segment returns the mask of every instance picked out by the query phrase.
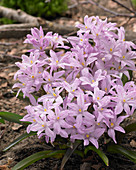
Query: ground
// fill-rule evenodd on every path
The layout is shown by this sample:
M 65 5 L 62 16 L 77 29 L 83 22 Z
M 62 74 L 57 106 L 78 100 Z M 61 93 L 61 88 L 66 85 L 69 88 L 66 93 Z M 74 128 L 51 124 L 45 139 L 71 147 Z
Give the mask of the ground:
M 21 115 L 25 115 L 27 111 L 23 108 L 28 105 L 30 102 L 16 98 L 11 91 L 12 91 L 12 86 L 15 84 L 14 75 L 18 69 L 15 65 L 15 62 L 20 61 L 21 54 L 28 54 L 28 50 L 31 46 L 23 43 L 25 38 L 19 39 L 1 39 L 0 42 L 0 111 L 13 112 Z M 94 15 L 98 15 L 103 19 L 107 16 L 109 21 L 117 22 L 118 26 L 124 26 L 128 34 L 127 39 L 135 41 L 136 38 L 134 32 L 136 32 L 136 26 L 135 24 L 136 18 L 130 20 L 124 17 L 111 17 L 111 14 L 99 8 L 94 5 L 88 4 L 83 4 L 85 5 L 80 5 L 70 10 L 61 18 L 57 18 L 54 22 L 62 24 L 68 23 L 72 25 L 77 21 L 83 21 L 83 18 L 86 14 L 90 16 Z M 108 154 L 110 161 L 110 166 L 106 167 L 99 157 L 94 153 L 90 152 L 85 159 L 81 159 L 78 155 L 73 155 L 66 165 L 64 170 L 70 169 L 68 170 L 87 170 L 92 169 L 99 170 L 97 169 L 106 170 L 115 170 L 136 169 L 136 165 L 124 157 L 119 155 L 115 155 Z M 12 168 L 15 164 L 23 159 L 28 156 L 38 151 L 42 151 L 50 148 L 45 142 L 43 138 L 39 140 L 35 135 L 24 140 L 6 152 L 0 152 L 0 170 L 7 170 Z M 0 124 L 0 150 L 4 149 L 10 143 L 19 136 L 25 132 L 25 127 L 17 124 L 6 121 L 6 124 Z M 44 159 L 35 163 L 27 168 L 25 169 L 38 170 L 46 169 L 49 170 L 57 170 L 60 168 L 61 160 L 53 159 Z M 136 133 L 134 132 L 127 135 L 124 139 L 122 145 L 127 148 L 131 150 L 136 150 Z M 100 4 L 110 9 L 120 13 L 130 13 L 115 3 L 110 0 L 103 0 Z M 126 123 L 127 124 L 130 122 L 134 122 L 136 118 L 136 113 L 134 116 L 128 119 Z M 129 1 L 125 0 L 120 1 L 126 4 L 129 8 L 130 4 Z M 105 148 L 103 141 L 100 147 Z M 134 76 L 135 79 L 135 73 Z

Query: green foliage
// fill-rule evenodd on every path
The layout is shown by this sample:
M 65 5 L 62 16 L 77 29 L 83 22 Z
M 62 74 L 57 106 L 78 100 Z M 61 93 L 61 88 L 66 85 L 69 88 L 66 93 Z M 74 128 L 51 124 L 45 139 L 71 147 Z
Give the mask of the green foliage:
M 133 162 L 136 163 L 136 151 L 131 151 L 124 148 L 118 145 L 114 145 L 116 144 L 108 146 L 107 151 L 111 153 L 115 153 L 123 155 L 129 159 Z
M 0 18 L 0 24 L 12 24 L 17 23 L 17 22 L 7 18 Z
M 51 0 L 51 1 L 46 3 L 45 0 L 2 0 L 0 3 L 2 5 L 6 7 L 17 9 L 20 9 L 28 13 L 29 14 L 39 17 L 47 18 L 48 17 L 54 17 L 59 14 L 59 15 L 66 11 L 67 9 L 67 1 L 69 0 Z
M 22 170 L 35 162 L 41 159 L 45 158 L 54 157 L 54 155 L 63 154 L 66 152 L 63 150 L 59 150 L 55 151 L 51 150 L 46 150 L 48 151 L 44 151 L 38 152 L 24 159 L 15 165 L 12 169 L 13 170 Z
M 22 120 L 23 116 L 18 115 L 14 113 L 8 112 L 0 112 L 0 116 L 1 118 L 9 121 L 12 122 L 21 124 L 22 122 L 20 120 L 21 118 Z
M 0 117 L 0 123 L 6 124 L 5 123 L 4 119 Z
M 3 121 L 4 121 L 4 119 L 10 122 L 12 122 L 20 124 L 27 126 L 29 124 L 31 123 L 29 122 L 23 122 L 19 120 L 23 118 L 23 116 L 13 113 L 9 112 L 0 112 L 0 119 Z M 0 121 L 2 124 L 3 122 L 2 122 Z
M 86 155 L 88 151 L 91 150 L 92 150 L 97 153 L 106 165 L 107 166 L 109 166 L 109 161 L 107 157 L 101 150 L 96 148 L 93 146 L 87 146 L 84 151 L 84 152 Z
M 63 158 L 61 163 L 61 167 L 60 170 L 64 170 L 63 169 L 66 163 L 69 159 L 70 157 L 76 149 L 81 143 L 81 141 L 76 141 L 73 146 L 73 148 L 68 148 Z
M 73 153 L 77 154 L 83 158 L 87 153 L 90 149 L 91 150 L 97 153 L 106 165 L 109 166 L 109 160 L 105 154 L 99 149 L 95 148 L 95 146 L 90 145 L 86 147 L 85 148 L 83 152 L 83 150 L 81 151 L 77 149 L 80 144 L 81 146 L 82 142 L 77 140 L 73 145 L 73 147 L 67 146 L 66 147 L 65 143 L 63 147 L 59 146 L 58 147 L 59 143 L 56 144 L 57 148 L 55 147 L 56 149 L 51 148 L 51 149 L 40 152 L 38 152 L 24 159 L 15 165 L 12 169 L 13 170 L 22 169 L 22 170 L 35 162 L 41 159 L 46 158 L 53 157 L 59 159 L 63 157 L 61 164 L 61 170 L 63 169 L 66 163 L 69 159 Z M 119 145 L 112 144 L 107 146 L 107 152 L 113 153 L 117 153 L 123 155 L 129 159 L 133 162 L 136 163 L 136 152 L 134 151 L 127 150 L 121 146 Z M 21 122 L 20 119 L 23 118 L 23 117 L 17 114 L 9 112 L 0 112 L 0 123 L 4 123 L 4 119 L 9 121 L 25 125 L 25 126 L 29 124 L 31 123 L 29 122 Z M 30 132 L 29 134 L 25 133 L 16 139 L 3 150 L 3 152 L 6 151 L 17 144 L 21 141 L 33 135 L 36 135 L 36 132 Z M 136 122 L 133 123 L 125 127 L 126 134 L 136 130 Z M 124 133 L 124 136 L 120 136 L 120 139 L 124 137 L 125 135 Z
M 18 143 L 27 138 L 31 136 L 36 135 L 36 132 L 32 132 L 32 131 L 28 134 L 29 133 L 24 133 L 24 134 L 20 136 L 11 143 L 5 148 L 4 148 L 3 152 L 4 150 L 4 152 L 8 150 L 14 146 Z
M 136 10 L 136 0 L 131 0 L 132 4 Z

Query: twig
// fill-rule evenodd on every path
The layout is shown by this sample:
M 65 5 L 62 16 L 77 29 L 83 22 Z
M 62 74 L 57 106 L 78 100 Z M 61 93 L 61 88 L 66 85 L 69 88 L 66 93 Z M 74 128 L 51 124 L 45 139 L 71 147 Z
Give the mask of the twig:
M 116 0 L 111 0 L 114 2 L 126 9 L 131 12 L 135 14 L 136 16 L 136 12 L 133 10 L 132 10 L 123 4 L 119 2 Z
M 5 57 L 9 57 L 19 59 L 21 60 L 21 57 L 13 55 L 6 54 L 4 53 L 0 53 L 0 55 L 3 55 Z
M 18 68 L 15 64 L 11 64 L 13 65 L 2 67 L 0 67 L 0 70 L 5 70 L 6 69 L 15 67 Z
M 123 14 L 117 13 L 113 11 L 106 8 L 98 3 L 93 1 L 94 0 L 88 0 L 88 2 L 99 7 L 100 8 L 106 11 L 107 12 L 108 12 L 116 16 L 123 17 L 128 17 L 132 18 L 136 17 L 136 15 Z
M 0 42 L 0 45 L 7 46 L 9 46 L 17 44 L 16 42 L 6 43 L 8 42 Z
M 84 1 L 77 3 L 74 4 L 68 7 L 70 9 L 75 7 L 79 4 L 86 4 L 90 3 L 97 6 L 105 11 L 110 13 L 114 15 L 114 16 L 125 17 L 133 18 L 136 17 L 136 16 L 136 12 L 130 9 L 125 6 L 123 6 L 124 5 L 120 3 L 120 5 L 121 5 L 128 10 L 133 13 L 135 14 L 135 15 L 125 14 L 121 14 L 108 9 L 109 8 L 106 8 L 98 3 L 92 0 L 87 0 L 89 1 Z

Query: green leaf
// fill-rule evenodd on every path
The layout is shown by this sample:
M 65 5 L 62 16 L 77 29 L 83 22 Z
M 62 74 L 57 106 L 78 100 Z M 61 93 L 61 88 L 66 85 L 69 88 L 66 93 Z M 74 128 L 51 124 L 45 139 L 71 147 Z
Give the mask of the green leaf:
M 124 128 L 126 133 L 126 134 L 132 132 L 132 131 L 136 131 L 136 122 L 135 122 L 131 124 L 130 124 Z
M 0 116 L 0 123 L 6 124 L 5 123 L 4 118 L 3 120 Z
M 136 0 L 131 0 L 134 7 L 135 9 L 136 7 Z
M 75 150 L 74 153 L 78 155 L 83 158 L 84 158 L 84 153 L 83 152 L 79 150 Z
M 30 97 L 25 96 L 25 98 L 22 96 L 24 95 L 23 92 L 20 92 L 17 97 L 18 98 L 22 100 L 29 101 L 30 101 L 29 98 Z M 36 100 L 40 97 L 36 96 L 33 95 Z M 17 92 L 12 93 L 16 96 Z
M 13 113 L 9 112 L 0 112 L 0 117 L 11 122 L 15 122 L 16 123 L 22 124 L 23 123 L 19 120 L 23 118 L 23 116 Z
M 4 152 L 11 148 L 21 141 L 28 137 L 33 136 L 31 135 L 36 135 L 36 132 L 31 132 L 28 134 L 29 133 L 24 133 L 24 134 L 20 136 L 16 139 L 3 150 Z
M 122 80 L 124 86 L 127 81 L 128 83 L 128 77 L 124 74 L 123 73 Z
M 73 146 L 73 148 L 68 148 L 63 158 L 61 163 L 61 167 L 60 170 L 62 170 L 64 167 L 66 163 L 75 150 L 81 143 L 81 141 L 76 141 Z
M 109 166 L 109 161 L 107 157 L 101 150 L 96 148 L 97 147 L 91 146 L 87 146 L 84 151 L 84 152 L 86 155 L 88 151 L 91 150 L 92 150 L 97 153 L 104 162 L 106 165 L 107 166 Z
M 29 122 L 23 122 L 19 120 L 23 118 L 23 116 L 13 113 L 9 112 L 0 112 L 0 116 L 1 118 L 6 120 L 12 122 L 24 125 L 27 125 L 31 123 Z
M 35 162 L 41 159 L 46 158 L 52 157 L 56 155 L 61 153 L 65 153 L 65 150 L 58 150 L 56 151 L 49 150 L 45 151 L 41 151 L 34 154 L 24 159 L 15 165 L 12 169 L 13 170 L 22 170 Z
M 133 162 L 136 163 L 136 151 L 131 151 L 124 148 L 118 145 L 114 145 L 116 144 L 108 146 L 107 151 L 111 153 L 117 153 L 118 155 L 118 153 L 123 155 L 129 159 Z
M 124 126 L 125 133 L 122 133 L 118 132 L 117 135 L 117 142 L 120 143 L 121 143 L 121 142 L 125 135 L 131 132 L 136 131 L 136 122 L 135 122 L 131 124 L 130 124 L 125 127 Z

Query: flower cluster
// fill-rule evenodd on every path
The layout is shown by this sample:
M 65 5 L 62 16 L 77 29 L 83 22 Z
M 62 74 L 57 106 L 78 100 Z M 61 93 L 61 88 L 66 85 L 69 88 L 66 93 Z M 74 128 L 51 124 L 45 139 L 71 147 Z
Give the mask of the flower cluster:
M 135 59 L 136 55 L 132 48 L 136 50 L 136 46 L 131 42 L 125 40 L 125 32 L 123 27 L 117 28 L 115 23 L 108 23 L 106 19 L 104 21 L 98 17 L 91 17 L 85 16 L 84 20 L 84 24 L 77 24 L 76 27 L 78 27 L 77 36 L 71 36 L 65 39 L 56 33 L 48 32 L 45 36 L 41 27 L 39 31 L 36 27 L 31 30 L 32 35 L 27 35 L 26 43 L 32 44 L 34 48 L 30 50 L 30 56 L 22 55 L 22 62 L 17 62 L 16 65 L 20 68 L 17 72 L 15 76 L 21 82 L 15 84 L 13 88 L 18 87 L 19 89 L 18 94 L 21 90 L 25 96 L 29 97 L 32 104 L 26 107 L 28 114 L 23 117 L 22 121 L 28 121 L 32 123 L 27 128 L 27 132 L 36 131 L 39 138 L 44 135 L 46 142 L 54 142 L 57 135 L 59 135 L 64 138 L 68 138 L 73 142 L 77 139 L 84 140 L 84 145 L 88 145 L 91 142 L 98 149 L 98 140 L 106 131 L 116 144 L 115 131 L 119 131 L 125 133 L 124 129 L 120 125 L 122 121 L 129 116 L 132 115 L 136 107 L 136 86 L 133 81 L 129 81 L 124 85 L 122 81 L 122 76 L 125 75 L 130 79 L 129 70 L 136 70 L 133 59 Z M 42 89 L 44 94 L 39 97 L 37 101 L 34 99 L 33 93 Z M 64 44 L 71 44 L 68 46 Z

